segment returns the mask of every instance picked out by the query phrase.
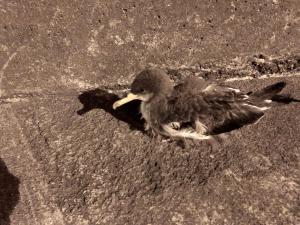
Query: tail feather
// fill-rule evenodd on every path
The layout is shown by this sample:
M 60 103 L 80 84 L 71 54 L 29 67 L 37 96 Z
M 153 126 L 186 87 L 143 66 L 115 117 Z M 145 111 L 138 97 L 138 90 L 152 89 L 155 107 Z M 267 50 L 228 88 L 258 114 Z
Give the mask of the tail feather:
M 288 94 L 282 94 L 280 95 L 275 95 L 270 99 L 274 102 L 279 103 L 288 104 L 292 102 L 300 102 L 300 99 L 297 99 L 290 96 L 292 95 Z
M 251 96 L 258 98 L 265 99 L 273 99 L 271 98 L 277 95 L 275 94 L 277 94 L 286 86 L 286 82 L 281 81 L 274 84 L 268 86 L 260 90 L 253 93 L 251 93 Z
M 286 82 L 282 81 L 268 86 L 258 91 L 254 92 L 249 92 L 248 94 L 253 100 L 253 101 L 258 103 L 259 105 L 259 102 L 265 102 L 270 101 L 268 104 L 275 106 L 279 104 L 288 104 L 294 102 L 300 102 L 300 99 L 293 98 L 290 94 L 279 94 L 277 93 L 281 92 L 286 85 Z

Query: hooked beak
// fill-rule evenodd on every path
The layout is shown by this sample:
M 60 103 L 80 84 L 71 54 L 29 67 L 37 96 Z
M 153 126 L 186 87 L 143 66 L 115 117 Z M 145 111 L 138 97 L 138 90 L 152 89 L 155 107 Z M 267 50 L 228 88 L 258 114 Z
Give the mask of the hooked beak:
M 112 106 L 114 110 L 119 107 L 131 101 L 136 100 L 142 100 L 142 97 L 141 96 L 130 93 L 126 96 L 128 97 L 126 97 L 115 102 L 114 102 L 113 106 Z

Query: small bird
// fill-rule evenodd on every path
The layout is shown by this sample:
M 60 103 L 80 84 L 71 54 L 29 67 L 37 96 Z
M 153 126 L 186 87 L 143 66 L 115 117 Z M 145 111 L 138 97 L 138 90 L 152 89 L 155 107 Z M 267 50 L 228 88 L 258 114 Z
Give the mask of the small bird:
M 137 75 L 131 86 L 131 92 L 124 98 L 117 101 L 113 104 L 113 110 L 133 100 L 141 100 L 141 105 L 140 109 L 142 116 L 146 122 L 145 130 L 152 129 L 154 132 L 167 137 L 200 140 L 206 140 L 211 139 L 216 135 L 231 131 L 245 125 L 258 122 L 264 115 L 264 111 L 274 106 L 281 104 L 287 104 L 293 102 L 299 102 L 299 100 L 293 98 L 289 95 L 277 94 L 286 86 L 286 82 L 278 82 L 262 89 L 254 92 L 243 93 L 241 90 L 233 88 L 222 83 L 218 83 L 208 82 L 202 79 L 195 77 L 187 77 L 182 84 L 174 85 L 169 77 L 163 70 L 151 68 L 144 70 Z

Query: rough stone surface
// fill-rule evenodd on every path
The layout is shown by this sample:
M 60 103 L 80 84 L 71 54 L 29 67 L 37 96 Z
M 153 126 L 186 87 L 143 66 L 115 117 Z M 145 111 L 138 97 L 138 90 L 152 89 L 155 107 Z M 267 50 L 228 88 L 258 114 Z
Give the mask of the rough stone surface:
M 289 83 L 285 91 L 300 98 L 300 8 L 298 0 L 230 1 L 181 1 L 90 0 L 16 1 L 0 1 L 0 193 L 0 225 L 39 224 L 67 225 L 102 224 L 174 224 L 178 225 L 193 224 L 237 224 L 242 225 L 267 224 L 282 225 L 299 224 L 300 170 L 299 166 L 300 152 L 300 103 L 271 109 L 259 123 L 232 132 L 224 143 L 215 146 L 205 142 L 195 144 L 191 143 L 185 148 L 174 142 L 164 142 L 145 133 L 137 111 L 138 103 L 134 102 L 118 112 L 112 111 L 111 105 L 129 86 L 135 74 L 146 66 L 162 67 L 176 83 L 190 75 L 202 77 L 209 80 L 224 80 L 234 86 L 248 91 L 259 88 L 279 80 L 285 80 Z

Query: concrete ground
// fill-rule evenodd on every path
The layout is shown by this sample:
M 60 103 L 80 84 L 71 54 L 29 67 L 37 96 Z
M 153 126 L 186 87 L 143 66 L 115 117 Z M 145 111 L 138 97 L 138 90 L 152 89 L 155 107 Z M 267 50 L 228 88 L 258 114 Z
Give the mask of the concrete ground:
M 132 103 L 118 112 L 111 111 L 111 105 L 129 86 L 136 73 L 148 66 L 161 67 L 177 82 L 189 75 L 221 80 L 247 91 L 257 89 L 276 81 L 283 80 L 289 82 L 285 92 L 300 98 L 300 8 L 298 0 L 213 1 L 209 0 L 177 1 L 102 0 L 62 0 L 36 1 L 1 0 L 0 5 L 0 212 L 0 225 L 113 224 L 177 225 L 194 224 L 230 224 L 249 225 L 266 224 L 282 225 L 299 224 L 300 170 L 299 166 L 300 148 L 300 104 L 292 104 L 272 109 L 259 123 L 232 132 L 225 142 L 215 147 L 203 142 L 183 148 L 176 143 L 163 142 L 144 133 L 137 112 L 138 103 Z

